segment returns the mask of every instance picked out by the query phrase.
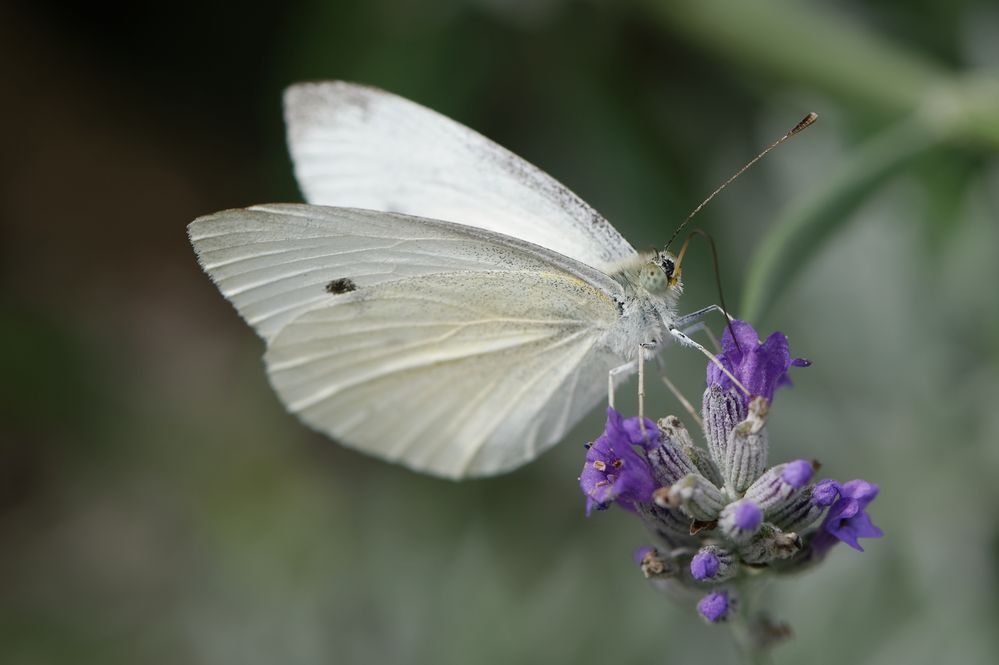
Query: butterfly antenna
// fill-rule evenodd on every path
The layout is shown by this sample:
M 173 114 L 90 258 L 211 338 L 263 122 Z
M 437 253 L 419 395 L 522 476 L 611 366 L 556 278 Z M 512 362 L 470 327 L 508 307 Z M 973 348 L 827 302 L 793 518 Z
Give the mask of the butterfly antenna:
M 683 259 L 692 238 L 696 235 L 703 237 L 708 243 L 712 258 L 715 278 L 720 305 L 724 313 L 729 333 L 737 348 L 740 354 L 742 354 L 742 350 L 734 331 L 731 318 L 728 314 L 728 309 L 724 299 L 718 257 L 714 240 L 707 232 L 701 229 L 693 229 L 687 236 L 677 256 L 674 274 L 680 275 Z
M 771 151 L 793 136 L 811 125 L 818 117 L 816 113 L 811 112 L 789 131 L 766 148 L 713 191 L 704 201 L 697 206 L 677 228 L 667 243 L 665 249 L 668 250 L 673 241 L 695 216 L 719 193 L 747 170 Z

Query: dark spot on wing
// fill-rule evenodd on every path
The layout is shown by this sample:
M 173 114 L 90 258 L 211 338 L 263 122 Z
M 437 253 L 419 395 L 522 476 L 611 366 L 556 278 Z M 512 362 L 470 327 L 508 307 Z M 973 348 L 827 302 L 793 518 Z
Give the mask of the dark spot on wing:
M 350 292 L 356 290 L 357 286 L 353 281 L 347 278 L 341 278 L 330 281 L 325 287 L 326 292 L 333 294 L 341 294 Z
M 624 312 L 624 302 L 620 300 L 615 298 L 615 302 L 617 306 L 619 312 L 620 313 L 618 314 L 623 316 Z

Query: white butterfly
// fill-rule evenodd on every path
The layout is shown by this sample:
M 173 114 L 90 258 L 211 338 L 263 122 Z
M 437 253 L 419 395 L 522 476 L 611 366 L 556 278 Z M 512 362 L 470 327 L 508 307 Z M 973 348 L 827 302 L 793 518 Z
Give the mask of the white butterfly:
M 557 441 L 601 399 L 608 376 L 629 374 L 671 337 L 703 349 L 680 330 L 714 305 L 684 318 L 675 316 L 681 285 L 677 258 L 665 251 L 640 255 L 604 218 L 553 178 L 475 132 L 428 109 L 378 89 L 340 82 L 298 84 L 285 91 L 285 112 L 296 175 L 309 203 L 261 205 L 204 216 L 189 224 L 189 236 L 204 270 L 267 344 L 265 363 L 270 380 L 285 406 L 312 427 L 353 448 L 427 472 L 451 478 L 495 474 L 527 463 Z

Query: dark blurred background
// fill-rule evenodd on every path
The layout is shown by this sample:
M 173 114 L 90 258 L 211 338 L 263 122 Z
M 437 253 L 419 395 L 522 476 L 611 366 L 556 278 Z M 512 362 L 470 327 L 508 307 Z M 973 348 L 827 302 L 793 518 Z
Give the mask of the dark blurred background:
M 286 84 L 305 79 L 341 78 L 382 86 L 456 118 L 543 167 L 600 210 L 640 249 L 658 245 L 710 190 L 810 110 L 821 120 L 731 186 L 699 219 L 717 241 L 727 299 L 762 332 L 785 330 L 795 353 L 814 360 L 777 399 L 771 427 L 773 460 L 817 457 L 832 478 L 865 478 L 883 487 L 870 513 L 887 534 L 858 553 L 841 546 L 820 569 L 773 585 L 772 612 L 794 624 L 796 639 L 774 652 L 777 663 L 993 663 L 999 646 L 999 409 L 998 224 L 999 10 L 991 0 L 851 2 L 613 0 L 375 0 L 232 3 L 183 1 L 115 7 L 86 2 L 8 3 L 0 7 L 0 221 L 0 372 L 0 661 L 7 663 L 713 663 L 736 657 L 724 632 L 649 588 L 631 562 L 631 551 L 645 542 L 638 522 L 620 510 L 585 518 L 576 479 L 586 441 L 602 427 L 597 413 L 543 459 L 505 477 L 459 484 L 428 478 L 345 450 L 313 434 L 282 410 L 261 369 L 262 344 L 200 271 L 185 236 L 185 224 L 201 214 L 260 202 L 300 200 L 284 145 L 280 98 Z M 698 246 L 685 266 L 684 311 L 717 301 L 709 254 Z M 703 386 L 703 360 L 693 352 L 670 348 L 666 356 L 674 379 L 695 402 Z M 656 416 L 680 410 L 659 390 L 651 400 Z

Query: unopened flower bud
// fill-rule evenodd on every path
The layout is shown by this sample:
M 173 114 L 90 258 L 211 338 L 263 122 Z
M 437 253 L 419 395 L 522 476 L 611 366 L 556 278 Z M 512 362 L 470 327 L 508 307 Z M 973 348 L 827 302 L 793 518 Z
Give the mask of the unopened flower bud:
M 731 552 L 715 545 L 710 545 L 701 548 L 693 557 L 690 564 L 691 575 L 695 580 L 718 583 L 732 578 L 736 573 L 735 558 Z
M 768 453 L 768 435 L 765 427 L 769 404 L 764 397 L 755 397 L 750 402 L 747 418 L 736 425 L 730 433 L 722 465 L 727 485 L 739 493 L 745 491 L 766 469 Z
M 708 522 L 717 519 L 726 502 L 725 498 L 720 490 L 704 477 L 698 474 L 689 474 L 675 483 L 664 493 L 658 490 L 653 494 L 654 501 L 659 505 L 664 504 L 668 507 L 678 507 L 697 521 Z
M 683 450 L 683 438 L 690 442 L 690 436 L 675 417 L 671 417 L 660 422 L 661 442 L 647 453 L 657 483 L 661 486 L 670 486 L 688 474 L 697 473 L 698 469 Z M 664 421 L 674 420 L 679 427 L 662 427 Z M 680 433 L 686 436 L 680 438 Z
M 805 486 L 810 481 L 815 469 L 815 463 L 807 460 L 799 459 L 786 464 L 781 476 L 783 481 L 795 489 L 799 489 Z
M 831 506 L 839 497 L 842 489 L 839 483 L 830 479 L 825 479 L 818 482 L 814 487 L 811 494 L 813 502 L 817 505 L 825 507 Z
M 784 507 L 768 516 L 768 520 L 783 530 L 799 532 L 816 522 L 825 512 L 828 506 L 816 501 L 816 486 L 804 488 L 793 496 L 791 500 Z M 824 496 L 819 495 L 823 502 L 827 500 Z
M 723 590 L 710 593 L 701 599 L 698 603 L 698 612 L 708 621 L 712 623 L 723 621 L 732 616 L 736 609 L 735 597 L 730 596 L 728 592 Z
M 777 465 L 769 469 L 754 482 L 751 486 L 746 489 L 745 498 L 751 499 L 759 505 L 768 516 L 778 513 L 790 504 L 807 482 L 812 473 L 812 464 L 805 460 L 798 460 L 791 462 Z
M 718 525 L 723 535 L 735 542 L 744 542 L 749 540 L 761 526 L 763 518 L 763 512 L 757 504 L 750 500 L 743 499 L 725 506 L 720 515 Z
M 724 389 L 716 385 L 709 385 L 703 396 L 703 427 L 708 444 L 708 449 L 712 458 L 723 467 L 730 434 L 738 423 L 745 418 L 746 410 L 738 393 L 735 388 Z
M 659 420 L 658 425 L 663 437 L 674 442 L 695 467 L 692 471 L 699 472 L 718 487 L 724 486 L 724 481 L 718 468 L 708 452 L 696 446 L 689 432 L 677 416 L 671 416 Z

